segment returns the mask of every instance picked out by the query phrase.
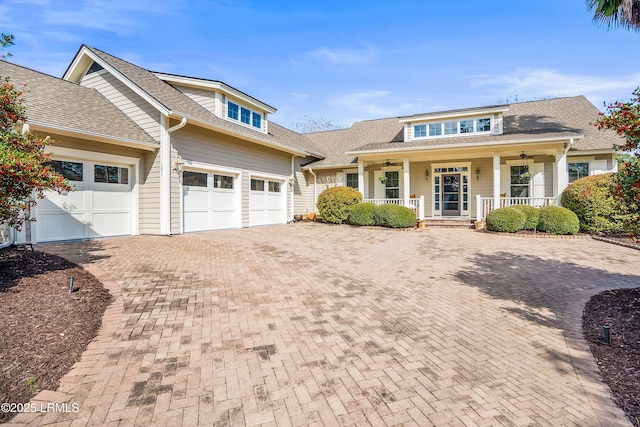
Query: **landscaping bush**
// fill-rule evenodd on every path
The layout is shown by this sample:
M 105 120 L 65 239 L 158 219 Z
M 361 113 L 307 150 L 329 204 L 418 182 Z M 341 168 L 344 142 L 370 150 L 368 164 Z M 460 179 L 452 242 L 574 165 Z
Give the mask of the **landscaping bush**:
M 408 228 L 416 226 L 416 214 L 412 209 L 402 206 L 394 204 L 385 204 L 378 206 L 375 212 L 374 217 L 376 225 L 392 228 Z
M 320 215 L 320 219 L 324 222 L 341 224 L 348 219 L 350 208 L 362 201 L 362 195 L 358 190 L 348 187 L 341 186 L 326 189 L 318 196 L 317 207 Z
M 375 219 L 374 217 L 377 207 L 374 203 L 363 202 L 355 205 L 351 207 L 348 218 L 348 222 L 351 224 L 361 226 L 368 226 L 375 225 Z
M 533 230 L 537 228 L 539 220 L 539 210 L 533 206 L 527 205 L 513 205 L 512 207 L 519 210 L 525 214 L 526 218 L 525 223 L 522 229 L 529 230 Z
M 522 211 L 512 206 L 513 207 L 499 208 L 488 213 L 485 219 L 487 230 L 501 232 L 508 232 L 512 233 L 523 229 L 527 218 L 526 214 Z
M 623 224 L 624 216 L 620 213 L 620 209 L 613 193 L 613 174 L 601 174 L 582 178 L 571 183 L 564 191 L 561 198 L 562 206 L 571 210 L 578 216 L 580 224 L 580 231 L 596 234 L 615 234 L 624 232 Z
M 541 231 L 553 234 L 561 235 L 570 234 L 577 234 L 579 230 L 580 224 L 579 220 L 576 214 L 567 208 L 556 206 L 547 206 L 539 209 L 539 220 L 538 229 Z

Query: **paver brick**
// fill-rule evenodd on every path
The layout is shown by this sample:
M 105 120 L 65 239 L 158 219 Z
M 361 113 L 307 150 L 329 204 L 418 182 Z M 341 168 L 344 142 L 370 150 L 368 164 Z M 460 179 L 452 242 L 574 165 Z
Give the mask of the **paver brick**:
M 143 236 L 43 245 L 39 248 L 79 262 L 104 282 L 115 297 L 103 320 L 103 328 L 58 389 L 82 409 L 76 414 L 40 414 L 33 424 L 92 425 L 360 425 L 514 426 L 531 425 L 630 426 L 621 411 L 613 405 L 581 334 L 581 312 L 589 297 L 605 289 L 640 286 L 637 251 L 587 239 L 520 239 L 466 230 L 420 230 L 406 232 L 305 223 L 164 237 Z

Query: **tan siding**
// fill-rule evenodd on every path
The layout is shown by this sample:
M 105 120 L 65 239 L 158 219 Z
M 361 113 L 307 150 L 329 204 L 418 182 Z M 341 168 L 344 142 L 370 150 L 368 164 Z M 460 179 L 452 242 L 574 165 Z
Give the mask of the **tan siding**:
M 188 126 L 172 134 L 172 143 L 183 159 L 221 166 L 257 172 L 289 176 L 291 168 L 291 158 L 290 154 L 221 134 L 210 132 L 206 133 L 200 129 Z
M 295 160 L 295 181 L 293 190 L 294 200 L 294 214 L 302 214 L 315 211 L 314 190 L 314 177 L 310 172 L 301 170 L 301 165 L 309 161 L 309 158 L 301 158 L 297 157 Z
M 170 205 L 171 217 L 171 234 L 181 234 L 182 218 L 182 202 L 181 197 L 182 195 L 180 177 L 173 167 L 177 158 L 177 152 L 172 146 L 171 155 L 171 174 L 170 193 L 171 201 Z
M 215 92 L 202 89 L 176 85 L 175 87 L 196 102 L 213 114 L 216 114 L 215 107 Z
M 84 139 L 65 136 L 49 133 L 43 133 L 40 136 L 44 137 L 49 136 L 51 140 L 56 141 L 58 143 L 51 146 L 51 151 L 55 153 L 56 147 L 64 147 L 117 155 L 125 156 L 129 157 L 140 158 L 144 155 L 144 151 L 133 148 L 115 145 Z
M 153 153 L 147 153 L 144 159 L 144 165 L 142 168 L 141 178 L 142 184 L 140 188 L 140 201 L 139 205 L 140 215 L 140 234 L 160 234 L 160 156 L 158 151 Z
M 159 124 L 160 112 L 113 76 L 105 71 L 100 73 L 94 73 L 84 76 L 80 84 L 84 86 L 93 88 L 97 90 L 132 120 L 138 124 L 143 129 L 156 140 L 159 141 Z

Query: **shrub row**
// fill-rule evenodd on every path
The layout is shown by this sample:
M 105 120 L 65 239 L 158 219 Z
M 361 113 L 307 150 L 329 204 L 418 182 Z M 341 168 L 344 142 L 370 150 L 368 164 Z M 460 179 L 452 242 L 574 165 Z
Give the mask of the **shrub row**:
M 321 221 L 329 223 L 343 223 L 347 222 L 354 225 L 363 226 L 376 225 L 393 228 L 407 228 L 416 226 L 416 217 L 414 211 L 403 206 L 392 204 L 385 204 L 378 206 L 369 202 L 362 203 L 362 196 L 357 190 L 347 187 L 334 187 L 323 191 L 319 196 L 317 206 Z
M 486 218 L 486 226 L 488 230 L 502 232 L 515 232 L 521 230 L 537 230 L 548 233 L 560 235 L 571 234 L 577 234 L 580 227 L 579 219 L 575 213 L 563 207 L 553 206 L 547 206 L 538 209 L 527 205 L 516 205 L 508 207 L 496 209 L 488 214 Z

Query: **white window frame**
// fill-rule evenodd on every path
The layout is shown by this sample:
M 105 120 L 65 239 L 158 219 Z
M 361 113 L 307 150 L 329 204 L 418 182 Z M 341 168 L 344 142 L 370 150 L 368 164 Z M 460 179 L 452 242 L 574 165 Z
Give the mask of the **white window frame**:
M 412 123 L 412 140 L 418 140 L 440 138 L 445 138 L 465 136 L 484 135 L 490 134 L 493 130 L 496 120 L 491 116 L 479 116 L 477 117 L 461 117 L 454 119 L 437 121 Z M 473 131 L 461 132 L 461 122 L 466 122 L 469 121 L 473 121 Z M 477 123 L 481 120 L 489 120 L 490 123 L 489 130 L 484 131 L 480 131 Z M 445 133 L 446 123 L 456 123 L 456 133 Z M 416 136 L 416 128 L 420 127 L 425 125 L 426 131 L 426 136 Z M 434 127 L 439 130 L 439 133 L 432 133 Z
M 265 132 L 265 124 L 266 120 L 262 112 L 255 110 L 244 104 L 234 99 L 229 99 L 227 98 L 225 102 L 226 111 L 225 118 L 227 120 L 238 124 L 242 126 L 262 132 Z M 229 105 L 230 103 L 238 107 L 237 114 L 237 118 L 230 117 L 229 112 Z M 255 122 L 254 120 L 255 116 L 260 116 L 260 127 L 253 126 Z M 243 121 L 243 111 L 248 111 L 248 122 Z

